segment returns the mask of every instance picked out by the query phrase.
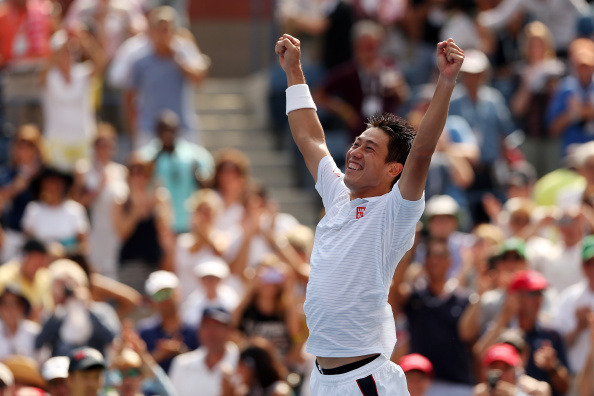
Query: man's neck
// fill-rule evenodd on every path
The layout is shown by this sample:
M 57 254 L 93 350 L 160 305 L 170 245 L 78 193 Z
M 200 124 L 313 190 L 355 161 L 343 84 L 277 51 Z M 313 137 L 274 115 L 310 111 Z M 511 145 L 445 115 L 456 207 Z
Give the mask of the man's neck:
M 376 197 L 384 195 L 390 192 L 390 188 L 381 187 L 377 187 L 375 188 L 357 191 L 356 192 L 352 190 L 350 192 L 350 200 L 361 199 Z
M 221 348 L 210 348 L 207 350 L 207 354 L 205 358 L 205 362 L 208 368 L 211 370 L 223 359 L 225 354 L 225 350 L 224 346 Z

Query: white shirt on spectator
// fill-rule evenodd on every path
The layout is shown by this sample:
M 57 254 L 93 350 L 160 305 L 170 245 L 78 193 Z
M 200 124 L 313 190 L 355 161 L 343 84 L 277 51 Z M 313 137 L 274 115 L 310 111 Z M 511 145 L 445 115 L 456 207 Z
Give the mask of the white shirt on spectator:
M 12 355 L 22 355 L 30 357 L 35 357 L 35 349 L 34 344 L 37 336 L 41 330 L 41 327 L 37 323 L 27 320 L 22 320 L 19 324 L 16 333 L 13 335 L 9 335 L 6 327 L 2 321 L 0 321 L 0 360 Z
M 170 378 L 178 396 L 194 396 L 198 394 L 201 396 L 220 396 L 221 392 L 222 377 L 221 364 L 229 365 L 234 369 L 236 368 L 239 356 L 239 350 L 235 344 L 229 342 L 226 346 L 226 351 L 222 360 L 214 366 L 212 370 L 206 365 L 205 360 L 207 353 L 205 348 L 201 347 L 196 350 L 179 355 L 173 359 L 169 373 Z
M 327 156 L 319 162 L 316 188 L 322 198 L 327 213 L 317 226 L 311 262 L 311 270 L 304 309 L 310 334 L 307 343 L 307 351 L 313 355 L 325 357 L 350 357 L 383 352 L 387 357 L 391 356 L 396 340 L 395 324 L 391 307 L 386 300 L 395 269 L 401 258 L 413 245 L 415 227 L 421 216 L 424 208 L 424 196 L 416 201 L 407 201 L 402 197 L 397 182 L 390 192 L 381 196 L 350 200 L 350 192 L 344 183 L 344 174 L 339 170 L 331 157 Z
M 233 312 L 240 302 L 240 297 L 235 289 L 226 284 L 220 284 L 217 290 L 217 295 L 215 299 L 209 300 L 203 290 L 196 290 L 190 294 L 182 304 L 181 309 L 182 320 L 190 325 L 194 327 L 199 328 L 202 318 L 202 314 L 206 308 L 223 308 L 228 312 Z
M 46 242 L 70 242 L 80 234 L 86 233 L 89 228 L 87 216 L 84 207 L 75 201 L 70 200 L 66 200 L 58 206 L 49 206 L 46 204 L 38 201 L 34 201 L 28 204 L 25 210 L 22 221 L 23 229 L 34 237 Z
M 565 336 L 574 330 L 577 326 L 576 310 L 581 307 L 590 307 L 594 312 L 594 292 L 589 287 L 587 281 L 582 281 L 568 288 L 561 294 L 556 311 L 554 325 L 561 335 Z M 589 331 L 585 328 L 576 339 L 572 346 L 567 345 L 567 355 L 570 368 L 573 373 L 577 373 L 583 368 L 590 349 Z
M 529 266 L 542 273 L 549 283 L 549 286 L 554 289 L 557 293 L 561 293 L 567 288 L 583 279 L 581 252 L 582 248 L 580 243 L 574 246 L 568 247 L 561 242 L 556 244 L 542 238 L 531 238 L 527 244 L 526 251 L 527 259 Z
M 47 72 L 45 91 L 43 96 L 44 132 L 44 137 L 49 140 L 59 140 L 63 143 L 74 144 L 82 144 L 89 143 L 95 132 L 95 124 L 94 109 L 91 102 L 92 97 L 90 88 L 90 84 L 93 68 L 89 62 L 73 64 L 70 73 L 70 81 L 66 81 L 62 73 L 55 67 Z

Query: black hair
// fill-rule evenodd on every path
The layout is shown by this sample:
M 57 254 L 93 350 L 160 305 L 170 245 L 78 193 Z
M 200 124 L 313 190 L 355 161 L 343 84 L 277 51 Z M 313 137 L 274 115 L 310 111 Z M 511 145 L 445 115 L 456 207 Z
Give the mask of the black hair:
M 254 378 L 254 383 L 259 385 L 265 389 L 276 382 L 286 378 L 286 369 L 281 362 L 273 345 L 266 339 L 259 337 L 254 337 L 251 341 L 240 354 L 239 360 L 248 366 L 252 371 Z
M 15 285 L 8 285 L 2 293 L 0 293 L 0 301 L 2 301 L 8 294 L 12 294 L 18 298 L 19 302 L 23 308 L 25 317 L 28 318 L 30 314 L 31 310 L 31 304 L 29 300 L 24 295 L 20 289 Z
M 388 153 L 385 160 L 386 163 L 393 162 L 400 163 L 404 165 L 411 149 L 416 132 L 414 128 L 405 119 L 390 113 L 379 113 L 370 117 L 367 121 L 367 128 L 379 128 L 387 134 L 389 139 L 388 144 Z M 400 174 L 392 181 L 392 187 L 400 177 Z

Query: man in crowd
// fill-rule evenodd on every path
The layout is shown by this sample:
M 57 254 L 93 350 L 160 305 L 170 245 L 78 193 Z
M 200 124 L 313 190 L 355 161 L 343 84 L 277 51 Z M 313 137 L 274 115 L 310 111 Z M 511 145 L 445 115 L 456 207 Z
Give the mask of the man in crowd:
M 200 395 L 207 396 L 217 396 L 221 394 L 222 384 L 224 371 L 234 370 L 237 365 L 239 354 L 237 346 L 230 340 L 232 328 L 231 323 L 231 315 L 223 309 L 210 307 L 204 310 L 198 334 L 202 346 L 196 350 L 179 355 L 172 362 L 170 376 L 178 396 L 191 396 L 196 395 L 196 391 L 200 388 Z
M 407 384 L 410 396 L 425 396 L 430 387 L 431 387 L 434 373 L 432 364 L 427 358 L 419 354 L 413 353 L 404 356 L 399 359 L 398 363 L 406 375 Z
M 68 383 L 68 371 L 70 362 L 68 357 L 64 356 L 57 356 L 49 359 L 43 364 L 41 371 L 42 376 L 47 384 L 47 389 L 50 396 L 69 396 Z
M 104 383 L 104 375 L 103 371 L 107 368 L 103 355 L 95 349 L 87 347 L 78 349 L 74 350 L 70 356 L 70 361 L 68 371 L 68 388 L 70 396 L 90 396 L 99 395 Z

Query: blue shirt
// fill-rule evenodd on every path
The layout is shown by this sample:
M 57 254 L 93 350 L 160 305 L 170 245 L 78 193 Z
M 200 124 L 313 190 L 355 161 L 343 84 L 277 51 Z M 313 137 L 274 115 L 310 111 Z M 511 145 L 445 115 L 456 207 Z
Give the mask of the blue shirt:
M 561 82 L 552 98 L 547 111 L 546 117 L 546 121 L 549 126 L 555 121 L 555 119 L 567 111 L 572 97 L 575 97 L 585 103 L 594 104 L 594 83 L 591 82 L 587 87 L 582 87 L 574 76 L 566 76 Z M 594 122 L 573 122 L 562 132 L 562 154 L 566 155 L 568 146 L 572 144 L 579 144 L 587 142 L 594 139 Z
M 175 338 L 171 335 L 166 334 L 161 325 L 161 320 L 157 315 L 143 320 L 138 324 L 139 335 L 145 343 L 149 352 L 153 352 L 156 348 L 158 341 L 162 339 L 171 339 Z M 189 325 L 184 323 L 177 335 L 181 336 L 185 345 L 188 347 L 188 350 L 195 350 L 199 345 L 197 338 L 197 332 L 195 328 Z M 159 362 L 158 363 L 165 372 L 168 372 L 173 359 L 173 358 Z
M 480 161 L 484 164 L 492 164 L 497 160 L 501 158 L 502 152 L 502 138 L 514 131 L 515 127 L 508 107 L 501 93 L 495 89 L 484 85 L 479 88 L 476 102 L 472 101 L 464 87 L 459 87 L 456 91 L 456 97 L 450 102 L 449 115 L 459 115 L 466 120 L 471 127 L 480 149 Z
M 180 128 L 185 131 L 192 131 L 196 130 L 193 99 L 191 85 L 187 83 L 183 72 L 173 59 L 168 57 L 160 57 L 151 52 L 138 60 L 133 66 L 130 85 L 136 92 L 136 103 L 138 118 L 138 126 L 141 132 L 145 133 L 154 131 L 158 115 L 164 110 L 168 109 L 176 113 L 180 120 Z
M 162 150 L 162 145 L 160 139 L 155 139 L 141 149 L 141 155 L 149 161 L 155 161 L 155 169 L 154 174 L 158 182 L 170 192 L 175 219 L 174 228 L 177 233 L 187 232 L 190 224 L 190 217 L 186 207 L 186 201 L 197 189 L 197 177 L 202 180 L 209 179 L 214 173 L 214 161 L 210 153 L 203 147 L 180 138 L 175 141 L 174 149 L 171 153 Z

